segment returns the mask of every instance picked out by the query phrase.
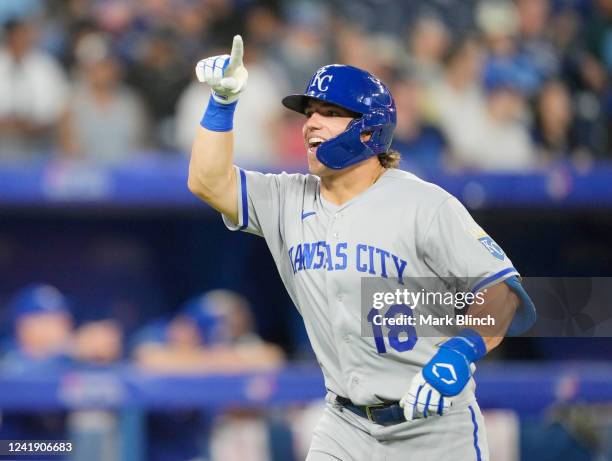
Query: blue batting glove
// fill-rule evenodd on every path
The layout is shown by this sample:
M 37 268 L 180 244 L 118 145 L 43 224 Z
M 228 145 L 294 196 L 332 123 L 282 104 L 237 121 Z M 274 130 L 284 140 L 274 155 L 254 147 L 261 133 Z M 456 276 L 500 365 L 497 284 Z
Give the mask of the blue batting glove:
M 456 336 L 441 344 L 439 350 L 417 375 L 413 377 L 408 391 L 400 401 L 406 421 L 436 416 L 442 416 L 448 412 L 454 403 L 452 397 L 460 393 L 466 385 L 475 369 L 474 362 L 486 355 L 486 346 L 483 339 L 476 331 L 465 329 Z
M 486 354 L 486 346 L 481 335 L 472 329 L 464 329 L 456 336 L 441 344 L 438 351 L 425 366 L 422 372 L 424 379 L 444 396 L 450 397 L 459 394 L 467 384 L 472 374 L 471 365 Z

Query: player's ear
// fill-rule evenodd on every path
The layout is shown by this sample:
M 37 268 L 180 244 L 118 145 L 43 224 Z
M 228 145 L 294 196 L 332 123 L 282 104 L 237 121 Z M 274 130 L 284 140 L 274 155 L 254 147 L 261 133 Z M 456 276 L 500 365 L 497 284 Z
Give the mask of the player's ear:
M 361 142 L 367 142 L 371 140 L 372 136 L 372 132 L 370 131 L 365 131 L 361 133 L 360 138 Z

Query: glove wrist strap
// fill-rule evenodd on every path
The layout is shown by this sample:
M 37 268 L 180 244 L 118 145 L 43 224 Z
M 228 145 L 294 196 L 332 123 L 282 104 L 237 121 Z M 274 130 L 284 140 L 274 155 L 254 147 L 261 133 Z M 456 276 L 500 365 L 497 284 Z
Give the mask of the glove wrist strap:
M 472 329 L 463 329 L 457 335 L 440 345 L 440 348 L 450 349 L 460 353 L 470 362 L 476 362 L 487 354 L 486 346 L 482 337 L 479 333 Z
M 201 126 L 211 131 L 224 132 L 231 131 L 233 128 L 233 120 L 234 112 L 237 104 L 237 100 L 229 104 L 224 104 L 217 102 L 215 98 L 211 96 L 205 113 L 200 123 Z

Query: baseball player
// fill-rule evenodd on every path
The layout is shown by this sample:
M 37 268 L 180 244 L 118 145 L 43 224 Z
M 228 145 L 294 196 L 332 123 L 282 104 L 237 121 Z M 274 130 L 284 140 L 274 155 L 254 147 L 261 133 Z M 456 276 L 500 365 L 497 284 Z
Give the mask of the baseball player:
M 310 174 L 264 174 L 232 165 L 232 116 L 241 92 L 245 90 L 248 74 L 243 64 L 243 41 L 236 35 L 230 54 L 201 60 L 195 68 L 198 79 L 212 87 L 212 95 L 194 141 L 189 170 L 189 190 L 221 213 L 228 229 L 246 231 L 265 238 L 286 288 L 303 318 L 309 338 L 323 373 L 327 390 L 326 409 L 314 433 L 307 460 L 487 460 L 488 452 L 482 416 L 474 395 L 473 364 L 499 344 L 508 326 L 511 333 L 519 333 L 531 326 L 536 311 L 519 282 L 518 273 L 500 247 L 475 222 L 459 201 L 442 189 L 396 168 L 398 156 L 389 150 L 396 121 L 395 103 L 387 87 L 373 75 L 349 65 L 328 65 L 316 71 L 303 94 L 287 96 L 282 102 L 287 108 L 304 114 L 303 136 Z M 431 278 L 453 278 L 463 291 L 481 294 L 484 301 L 473 313 L 495 313 L 497 331 L 466 327 L 450 338 L 421 336 L 414 326 L 374 326 L 373 316 L 361 316 L 361 282 L 364 277 L 378 277 L 399 288 Z M 411 306 L 393 305 L 394 313 L 411 315 Z M 362 321 L 373 328 L 373 335 L 362 335 Z

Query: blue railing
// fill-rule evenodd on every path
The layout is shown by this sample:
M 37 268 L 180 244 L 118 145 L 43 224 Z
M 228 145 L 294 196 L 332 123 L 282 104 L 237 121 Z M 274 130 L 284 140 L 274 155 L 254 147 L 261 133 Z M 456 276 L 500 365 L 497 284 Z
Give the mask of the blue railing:
M 39 412 L 47 410 L 108 409 L 120 414 L 122 459 L 136 461 L 143 459 L 145 439 L 145 413 L 149 410 L 177 410 L 189 408 L 207 408 L 222 411 L 226 407 L 269 407 L 303 403 L 323 398 L 325 390 L 320 370 L 313 366 L 290 366 L 280 371 L 229 375 L 167 376 L 144 373 L 128 366 L 109 368 L 64 371 L 55 373 L 10 375 L 0 373 L 0 410 Z M 521 415 L 540 415 L 554 404 L 599 403 L 612 401 L 612 363 L 539 363 L 535 364 L 509 363 L 488 363 L 480 366 L 476 373 L 478 399 L 482 408 L 505 408 L 515 410 Z
M 45 161 L 26 162 L 0 165 L 0 206 L 36 206 L 95 205 L 115 207 L 195 207 L 199 203 L 189 192 L 186 187 L 188 160 L 181 156 L 142 154 L 121 165 L 106 165 L 83 162 Z M 458 197 L 470 208 L 511 207 L 570 207 L 607 208 L 612 207 L 612 163 L 595 164 L 586 171 L 579 170 L 568 164 L 559 164 L 543 172 L 519 174 L 449 173 L 436 170 L 420 170 L 417 165 L 414 170 L 426 180 L 436 183 Z
M 168 410 L 194 407 L 265 406 L 305 402 L 323 397 L 325 391 L 320 369 L 309 365 L 294 365 L 279 371 L 224 375 L 203 375 L 169 376 L 146 373 L 128 366 L 93 369 L 80 369 L 54 372 L 19 374 L 0 373 L 0 409 L 9 410 L 76 409 L 96 407 L 109 408 L 121 408 L 125 406 L 136 406 Z M 522 413 L 537 413 L 558 402 L 591 402 L 612 401 L 612 363 L 510 363 L 497 363 L 480 364 L 476 374 L 477 395 L 482 406 L 486 408 L 510 408 Z

